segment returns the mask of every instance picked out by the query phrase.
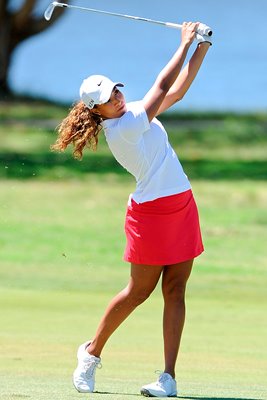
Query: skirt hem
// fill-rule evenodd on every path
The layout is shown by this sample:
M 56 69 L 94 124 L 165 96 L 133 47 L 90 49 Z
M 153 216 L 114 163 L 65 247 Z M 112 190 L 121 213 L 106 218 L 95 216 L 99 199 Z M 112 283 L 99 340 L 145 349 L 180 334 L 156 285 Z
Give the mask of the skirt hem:
M 200 251 L 196 252 L 193 256 L 186 256 L 178 258 L 175 259 L 162 262 L 158 261 L 154 261 L 142 260 L 138 259 L 138 260 L 131 257 L 125 257 L 122 259 L 126 262 L 139 265 L 149 265 L 153 266 L 164 265 L 164 266 L 177 264 L 188 261 L 192 259 L 194 259 L 200 256 L 204 251 L 204 246 Z

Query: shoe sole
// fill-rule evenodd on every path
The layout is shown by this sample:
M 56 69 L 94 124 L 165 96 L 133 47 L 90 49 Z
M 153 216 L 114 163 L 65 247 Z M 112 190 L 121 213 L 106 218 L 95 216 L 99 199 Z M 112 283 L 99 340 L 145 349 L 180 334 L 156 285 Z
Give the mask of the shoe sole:
M 146 397 L 158 397 L 160 396 L 156 396 L 152 394 L 146 389 L 142 389 L 141 391 L 141 395 L 145 396 Z M 166 397 L 177 397 L 177 394 L 172 394 L 168 396 L 163 396 Z

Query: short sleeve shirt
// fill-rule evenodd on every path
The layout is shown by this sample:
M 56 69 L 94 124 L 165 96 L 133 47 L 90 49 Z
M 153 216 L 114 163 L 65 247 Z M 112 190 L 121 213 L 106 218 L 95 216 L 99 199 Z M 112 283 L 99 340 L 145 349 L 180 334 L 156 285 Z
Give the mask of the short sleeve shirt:
M 111 151 L 118 162 L 136 178 L 136 190 L 131 196 L 137 203 L 141 203 L 163 197 L 183 192 L 191 188 L 190 182 L 184 172 L 180 162 L 169 142 L 167 134 L 163 126 L 156 117 L 150 123 L 145 110 L 142 101 L 127 104 L 127 111 L 122 117 L 114 119 L 106 119 L 102 124 L 104 129 L 106 140 Z

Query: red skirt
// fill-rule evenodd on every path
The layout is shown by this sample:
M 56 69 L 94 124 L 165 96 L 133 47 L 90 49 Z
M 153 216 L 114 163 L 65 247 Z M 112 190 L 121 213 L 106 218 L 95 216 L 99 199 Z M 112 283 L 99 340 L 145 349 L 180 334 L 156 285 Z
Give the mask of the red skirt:
M 135 264 L 154 265 L 171 265 L 192 259 L 200 255 L 204 251 L 202 240 L 197 207 L 191 190 L 181 193 L 138 204 L 131 198 L 131 203 L 127 208 L 125 223 L 125 230 L 127 243 L 124 255 L 124 260 Z

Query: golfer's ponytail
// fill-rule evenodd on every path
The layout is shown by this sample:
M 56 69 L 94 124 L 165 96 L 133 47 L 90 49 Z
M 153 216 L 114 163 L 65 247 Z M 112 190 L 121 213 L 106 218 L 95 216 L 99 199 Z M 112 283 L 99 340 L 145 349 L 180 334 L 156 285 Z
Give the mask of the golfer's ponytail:
M 87 147 L 96 150 L 98 142 L 98 135 L 101 130 L 101 117 L 91 112 L 91 111 L 81 100 L 73 106 L 68 115 L 57 128 L 58 133 L 58 137 L 54 145 L 50 146 L 52 151 L 58 151 L 62 152 L 66 149 L 68 145 L 72 144 L 74 148 L 73 153 L 74 158 L 81 160 L 83 153 L 84 147 Z

